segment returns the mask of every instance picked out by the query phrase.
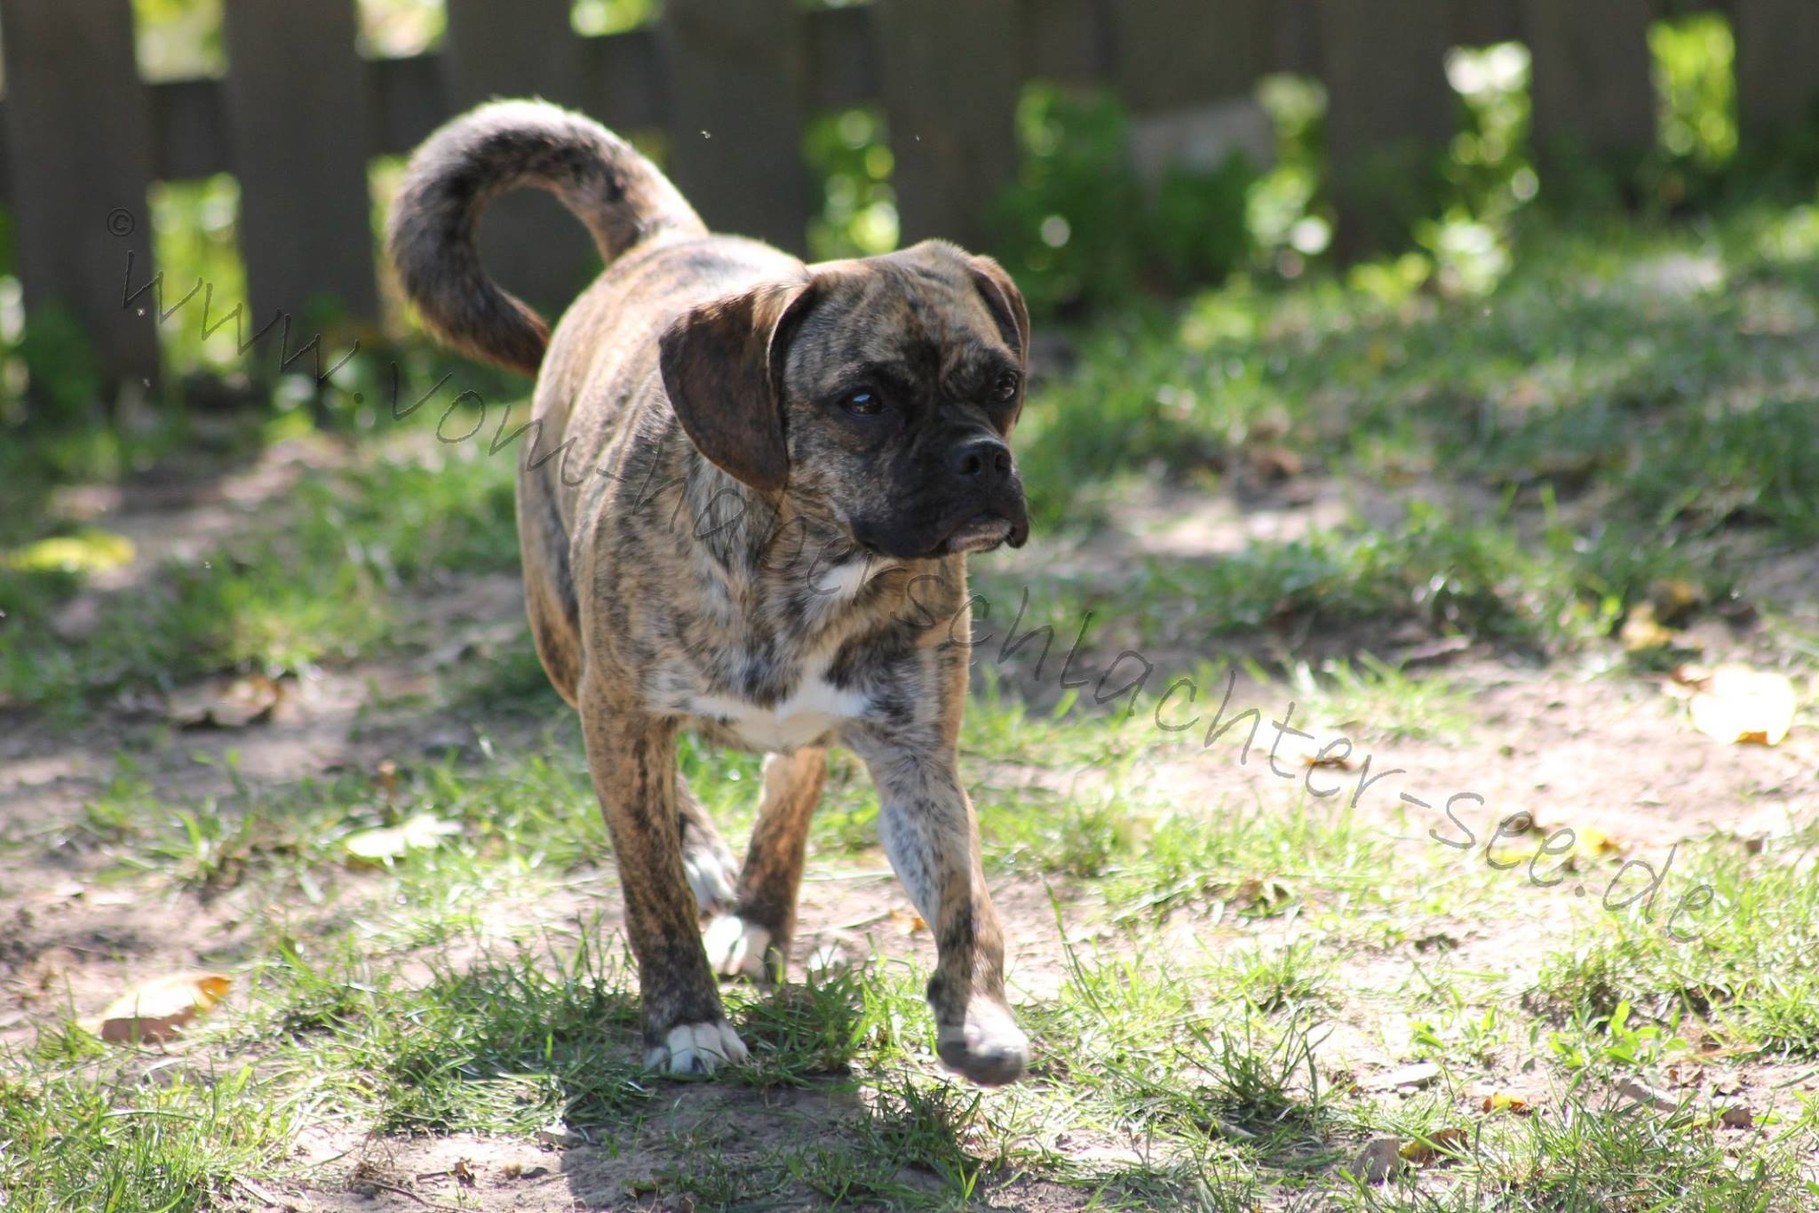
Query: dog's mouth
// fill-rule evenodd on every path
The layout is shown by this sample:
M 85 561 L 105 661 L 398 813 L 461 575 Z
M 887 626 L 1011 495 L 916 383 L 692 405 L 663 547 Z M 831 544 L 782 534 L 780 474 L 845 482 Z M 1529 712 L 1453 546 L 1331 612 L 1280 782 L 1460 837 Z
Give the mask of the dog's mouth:
M 990 551 L 1007 542 L 1019 547 L 1027 536 L 1027 524 L 1020 530 L 1011 520 L 995 514 L 981 513 L 965 521 L 950 534 L 942 546 L 948 554 Z

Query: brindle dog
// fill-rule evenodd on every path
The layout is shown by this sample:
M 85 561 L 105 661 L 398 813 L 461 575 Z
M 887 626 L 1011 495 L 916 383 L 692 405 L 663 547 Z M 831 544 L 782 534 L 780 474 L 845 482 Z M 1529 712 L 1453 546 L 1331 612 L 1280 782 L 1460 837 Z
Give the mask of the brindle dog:
M 615 849 L 643 996 L 648 1065 L 684 1074 L 744 1060 L 747 1050 L 725 1019 L 714 974 L 780 977 L 793 931 L 808 821 L 824 785 L 826 746 L 838 741 L 863 759 L 880 793 L 882 845 L 938 943 L 929 994 L 942 1062 L 978 1083 L 1007 1083 L 1024 1073 L 1030 1049 L 1004 997 L 1002 933 L 981 870 L 976 821 L 955 762 L 970 658 L 966 554 L 1025 542 L 1029 516 L 1008 439 L 1022 406 L 1030 324 L 1020 292 L 996 262 L 933 240 L 887 256 L 809 265 L 759 242 L 712 234 L 672 184 L 630 145 L 587 118 L 540 102 L 490 103 L 442 127 L 416 153 L 392 212 L 389 247 L 405 289 L 433 330 L 461 351 L 538 377 L 518 480 L 517 511 L 531 630 L 550 681 L 581 715 L 590 767 Z M 475 247 L 476 220 L 493 196 L 520 185 L 550 189 L 589 227 L 607 267 L 554 329 L 483 274 Z M 676 734 L 686 727 L 722 744 L 766 752 L 757 825 L 741 869 L 677 771 Z

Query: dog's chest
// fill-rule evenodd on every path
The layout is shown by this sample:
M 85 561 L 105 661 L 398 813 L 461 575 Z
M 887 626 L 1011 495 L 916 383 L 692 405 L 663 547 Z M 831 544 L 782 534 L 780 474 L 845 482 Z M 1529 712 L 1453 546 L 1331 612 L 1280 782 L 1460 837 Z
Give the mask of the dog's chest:
M 828 679 L 825 659 L 806 662 L 787 693 L 766 705 L 735 692 L 717 689 L 703 670 L 671 668 L 658 695 L 659 706 L 718 725 L 722 732 L 755 751 L 784 751 L 815 743 L 848 722 L 865 716 L 870 700 L 861 692 L 836 686 Z

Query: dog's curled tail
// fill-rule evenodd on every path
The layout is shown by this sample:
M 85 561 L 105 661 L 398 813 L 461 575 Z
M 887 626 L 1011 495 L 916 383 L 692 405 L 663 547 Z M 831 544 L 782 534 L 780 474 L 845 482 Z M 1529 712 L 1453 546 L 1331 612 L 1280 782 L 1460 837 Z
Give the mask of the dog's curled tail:
M 438 337 L 463 352 L 534 376 L 548 342 L 549 325 L 535 310 L 494 283 L 480 265 L 475 236 L 480 213 L 499 194 L 526 185 L 550 190 L 585 224 L 607 263 L 656 232 L 704 233 L 702 221 L 672 184 L 632 146 L 590 118 L 541 101 L 510 100 L 488 103 L 440 127 L 414 153 L 391 211 L 387 246 L 405 292 Z

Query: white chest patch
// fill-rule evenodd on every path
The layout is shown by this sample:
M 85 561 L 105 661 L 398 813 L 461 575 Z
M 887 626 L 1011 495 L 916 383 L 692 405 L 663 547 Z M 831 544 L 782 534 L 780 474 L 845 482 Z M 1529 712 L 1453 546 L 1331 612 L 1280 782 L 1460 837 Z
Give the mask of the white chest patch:
M 728 696 L 700 695 L 691 697 L 687 710 L 697 715 L 721 721 L 754 749 L 766 751 L 789 750 L 815 742 L 840 725 L 863 715 L 869 705 L 867 697 L 855 691 L 836 689 L 825 681 L 819 671 L 811 671 L 788 698 L 767 709 Z

